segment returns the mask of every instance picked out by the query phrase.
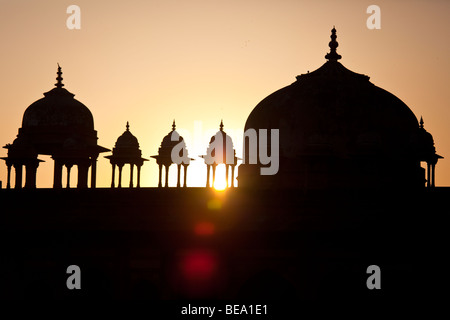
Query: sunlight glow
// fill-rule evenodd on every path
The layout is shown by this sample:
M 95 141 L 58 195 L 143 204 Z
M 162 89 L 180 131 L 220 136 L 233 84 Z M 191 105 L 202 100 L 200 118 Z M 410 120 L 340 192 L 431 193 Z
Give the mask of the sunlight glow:
M 226 183 L 225 179 L 219 179 L 221 178 L 217 179 L 216 178 L 214 185 L 214 189 L 220 191 L 222 191 L 226 189 Z
M 215 190 L 222 191 L 226 189 L 227 185 L 225 174 L 225 166 L 223 165 L 218 165 L 216 169 L 215 179 L 214 186 L 213 186 Z

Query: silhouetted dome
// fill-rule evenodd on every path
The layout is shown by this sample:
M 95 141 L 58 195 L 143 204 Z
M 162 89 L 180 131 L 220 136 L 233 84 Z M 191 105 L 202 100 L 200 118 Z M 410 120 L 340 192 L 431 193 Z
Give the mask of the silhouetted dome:
M 240 185 L 264 179 L 273 186 L 326 185 L 337 185 L 350 183 L 349 174 L 361 175 L 363 162 L 371 161 L 370 166 L 376 166 L 381 169 L 391 158 L 401 162 L 395 168 L 398 173 L 403 170 L 401 161 L 410 156 L 409 144 L 412 136 L 417 132 L 419 124 L 414 114 L 399 98 L 371 83 L 368 76 L 350 71 L 337 61 L 342 57 L 336 53 L 336 30 L 332 29 L 330 52 L 326 57 L 328 61 L 315 71 L 297 76 L 297 81 L 275 92 L 264 99 L 253 109 L 246 122 L 245 129 L 279 129 L 280 170 L 277 177 L 259 177 L 259 170 L 255 167 L 241 165 L 239 171 Z M 393 176 L 389 168 L 384 174 Z M 384 163 L 375 159 L 384 158 Z M 321 159 L 312 157 L 321 155 Z M 363 174 L 370 174 L 370 169 Z
M 68 127 L 83 128 L 90 130 L 94 130 L 94 124 L 93 117 L 89 109 L 83 104 L 74 98 L 74 94 L 63 88 L 61 74 L 62 74 L 60 66 L 58 69 L 58 82 L 54 85 L 57 86 L 48 92 L 44 93 L 44 98 L 38 100 L 30 105 L 26 110 L 23 117 L 22 128 L 27 128 L 32 129 L 36 127 L 44 127 L 55 128 L 59 127 L 68 128 Z
M 71 149 L 76 150 L 83 150 L 89 153 L 95 149 L 102 153 L 107 149 L 101 148 L 97 145 L 97 133 L 94 129 L 94 124 L 93 117 L 89 109 L 83 104 L 75 99 L 73 94 L 63 88 L 61 67 L 58 66 L 58 73 L 57 82 L 54 88 L 44 94 L 44 98 L 38 100 L 30 105 L 23 114 L 22 126 L 19 130 L 19 136 L 26 136 L 32 145 L 37 149 L 39 154 L 43 154 L 54 155 L 59 152 Z
M 70 168 L 75 165 L 78 167 L 78 188 L 88 188 L 88 172 L 91 167 L 91 187 L 96 188 L 96 162 L 99 154 L 110 150 L 97 145 L 97 133 L 94 129 L 93 117 L 88 108 L 74 98 L 73 94 L 63 88 L 61 67 L 58 66 L 55 88 L 45 93 L 43 98 L 33 103 L 25 110 L 21 128 L 19 128 L 17 138 L 12 145 L 8 144 L 3 147 L 8 149 L 8 158 L 1 158 L 6 161 L 9 166 L 14 165 L 18 173 L 15 189 L 22 189 L 20 178 L 22 165 L 26 167 L 25 188 L 36 189 L 36 171 L 39 164 L 42 160 L 37 159 L 39 154 L 50 155 L 55 163 L 53 188 L 62 188 L 62 169 L 65 165 L 68 170 L 67 188 L 70 188 Z M 8 176 L 8 188 L 10 184 L 10 177 Z
M 183 141 L 183 137 L 181 136 L 175 136 L 173 139 L 172 136 L 175 132 L 176 134 L 176 131 L 172 131 L 166 135 L 163 139 L 161 143 L 161 148 L 165 148 L 170 149 L 176 145 L 179 141 Z
M 167 134 L 163 139 L 161 143 L 161 145 L 159 149 L 159 155 L 165 157 L 171 157 L 171 154 L 172 150 L 179 142 L 184 141 L 183 137 L 179 135 L 177 131 L 175 130 L 176 128 L 175 122 L 174 120 L 172 127 L 172 131 Z
M 232 158 L 232 163 L 227 163 L 228 164 L 237 164 L 237 159 L 235 156 L 235 152 L 233 143 L 232 138 L 228 135 L 226 133 L 223 129 L 224 125 L 223 126 L 223 121 L 221 121 L 219 130 L 216 134 L 211 137 L 207 150 L 206 155 L 202 156 L 205 160 L 205 164 L 213 164 L 214 162 L 217 164 L 226 163 L 226 159 L 227 157 L 227 153 L 229 153 L 230 161 Z M 218 145 L 215 143 L 216 139 L 220 139 L 220 142 L 222 142 L 222 145 Z
M 294 157 L 305 152 L 310 148 L 316 145 L 327 145 L 331 151 L 343 154 L 350 154 L 356 151 L 358 144 L 365 143 L 373 143 L 381 145 L 385 151 L 396 152 L 404 146 L 413 132 L 417 130 L 418 122 L 412 111 L 399 99 L 390 93 L 374 85 L 369 81 L 369 77 L 352 72 L 336 61 L 329 61 L 316 71 L 298 76 L 296 82 L 270 95 L 262 101 L 253 109 L 246 122 L 245 129 L 280 128 L 280 154 L 289 157 Z
M 127 163 L 133 165 L 137 165 L 139 169 L 143 165 L 144 161 L 149 161 L 141 157 L 142 153 L 139 147 L 138 139 L 130 132 L 129 127 L 130 127 L 128 121 L 126 125 L 126 130 L 117 140 L 115 146 L 112 151 L 112 155 L 105 156 L 105 158 L 109 159 L 111 164 L 116 165 L 122 166 Z M 140 178 L 138 178 L 138 188 L 140 184 Z M 113 180 L 112 186 L 114 186 L 114 178 Z M 139 177 L 140 172 L 139 170 L 138 175 Z
M 113 149 L 113 156 L 118 157 L 141 157 L 141 151 L 139 147 L 138 139 L 130 132 L 129 128 L 129 124 L 127 121 L 126 130 L 117 140 L 114 148 Z
M 129 130 L 129 125 L 127 121 L 126 131 L 117 139 L 115 146 L 117 148 L 139 148 L 139 145 L 138 140 Z
M 175 119 L 172 125 L 172 131 L 167 134 L 163 139 L 160 147 L 158 150 L 158 156 L 151 156 L 156 159 L 158 164 L 171 165 L 169 164 L 174 163 L 172 157 L 172 150 L 177 146 L 179 147 L 179 159 L 185 159 L 183 160 L 185 163 L 189 163 L 191 159 L 187 157 L 188 153 L 186 145 L 182 136 L 180 136 L 176 130 Z M 182 143 L 181 146 L 178 146 L 179 143 Z
M 161 148 L 159 149 L 170 150 L 181 141 L 184 141 L 182 136 L 179 135 L 175 129 L 176 129 L 175 121 L 174 120 L 172 127 L 172 131 L 167 134 L 163 139 L 161 143 Z
M 424 122 L 422 118 L 420 120 L 420 124 L 419 128 L 411 138 L 411 146 L 412 152 L 416 154 L 421 160 L 426 160 L 431 158 L 435 153 L 434 140 L 431 134 L 425 130 L 424 126 Z

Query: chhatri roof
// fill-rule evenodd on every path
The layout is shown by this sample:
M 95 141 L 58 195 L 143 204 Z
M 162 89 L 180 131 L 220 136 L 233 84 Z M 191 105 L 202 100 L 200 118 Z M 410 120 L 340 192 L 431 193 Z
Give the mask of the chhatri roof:
M 210 142 L 207 149 L 206 155 L 201 156 L 204 160 L 207 165 L 220 164 L 224 163 L 232 165 L 232 164 L 236 165 L 238 159 L 235 155 L 234 145 L 232 139 L 224 130 L 223 120 L 221 120 L 219 127 L 219 131 L 211 137 Z M 229 159 L 227 162 L 227 155 Z
M 139 147 L 138 139 L 130 132 L 129 127 L 130 129 L 129 123 L 127 120 L 126 129 L 123 134 L 119 136 L 112 151 L 112 155 L 108 156 L 105 156 L 105 158 L 110 159 L 111 163 L 123 164 L 126 163 L 142 164 L 144 161 L 149 161 L 141 157 L 142 153 Z
M 163 139 L 160 146 L 158 150 L 158 155 L 150 156 L 156 159 L 158 164 L 171 165 L 169 164 L 175 163 L 172 158 L 172 152 L 176 146 L 179 150 L 179 159 L 183 159 L 183 164 L 189 164 L 191 160 L 195 160 L 188 157 L 187 147 L 183 138 L 176 130 L 175 120 L 173 120 L 172 129 Z
M 31 104 L 26 110 L 23 117 L 22 128 L 27 128 L 31 129 L 43 127 L 49 128 L 68 127 L 75 127 L 88 130 L 94 130 L 94 124 L 93 117 L 90 111 L 85 105 L 74 98 L 75 95 L 64 88 L 61 68 L 58 64 L 57 82 L 52 90 L 44 93 L 44 97 Z

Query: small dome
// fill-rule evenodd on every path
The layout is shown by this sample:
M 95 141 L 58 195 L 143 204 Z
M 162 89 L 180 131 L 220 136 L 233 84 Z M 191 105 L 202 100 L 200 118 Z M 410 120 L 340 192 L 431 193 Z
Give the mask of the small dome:
M 139 145 L 138 140 L 129 130 L 129 124 L 127 121 L 126 130 L 117 140 L 115 145 L 116 149 L 119 148 L 139 148 Z
M 434 140 L 432 136 L 424 127 L 424 122 L 421 116 L 419 128 L 416 131 L 411 138 L 411 148 L 413 153 L 417 155 L 420 160 L 427 160 L 431 158 L 435 155 L 435 151 Z
M 128 121 L 126 125 L 126 130 L 117 140 L 115 146 L 112 151 L 112 155 L 106 156 L 104 157 L 109 159 L 111 164 L 121 166 L 127 163 L 139 166 L 143 165 L 144 161 L 149 161 L 141 157 L 142 153 L 139 147 L 138 139 L 130 132 L 129 127 L 130 127 Z
M 127 158 L 131 157 L 141 157 L 142 153 L 139 147 L 138 139 L 130 132 L 129 127 L 130 127 L 128 121 L 126 125 L 126 130 L 117 140 L 114 148 L 113 149 L 113 157 L 125 157 Z
M 174 119 L 172 126 L 172 131 L 167 134 L 163 139 L 161 143 L 161 148 L 159 149 L 165 149 L 170 150 L 176 145 L 180 142 L 184 140 L 182 136 L 180 136 L 176 130 L 175 120 Z
M 158 156 L 151 156 L 156 159 L 157 159 L 157 163 L 160 164 L 169 165 L 174 162 L 172 158 L 172 150 L 181 143 L 182 143 L 179 153 L 179 159 L 182 159 L 183 163 L 188 164 L 191 159 L 187 157 L 188 153 L 187 148 L 182 136 L 180 136 L 176 130 L 175 119 L 172 125 L 172 131 L 167 134 L 162 140 L 161 145 L 158 151 Z
M 237 164 L 236 152 L 234 149 L 232 138 L 223 131 L 223 121 L 221 121 L 219 130 L 216 134 L 211 137 L 207 151 L 205 156 L 201 156 L 205 159 L 205 164 L 220 164 L 224 163 L 229 164 Z M 219 140 L 219 145 L 222 141 L 222 146 L 217 145 L 216 140 L 220 139 Z M 227 155 L 229 156 L 229 160 L 227 163 Z

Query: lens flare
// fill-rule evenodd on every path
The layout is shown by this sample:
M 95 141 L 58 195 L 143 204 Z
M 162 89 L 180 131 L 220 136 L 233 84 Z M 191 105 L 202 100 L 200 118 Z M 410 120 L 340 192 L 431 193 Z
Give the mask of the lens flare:
M 214 256 L 211 252 L 204 250 L 194 250 L 186 255 L 182 261 L 182 270 L 184 277 L 188 280 L 207 280 L 211 279 L 214 274 L 216 270 L 216 260 Z
M 209 222 L 200 222 L 195 225 L 194 230 L 195 234 L 199 236 L 210 236 L 214 234 L 215 232 L 215 226 L 213 223 Z

